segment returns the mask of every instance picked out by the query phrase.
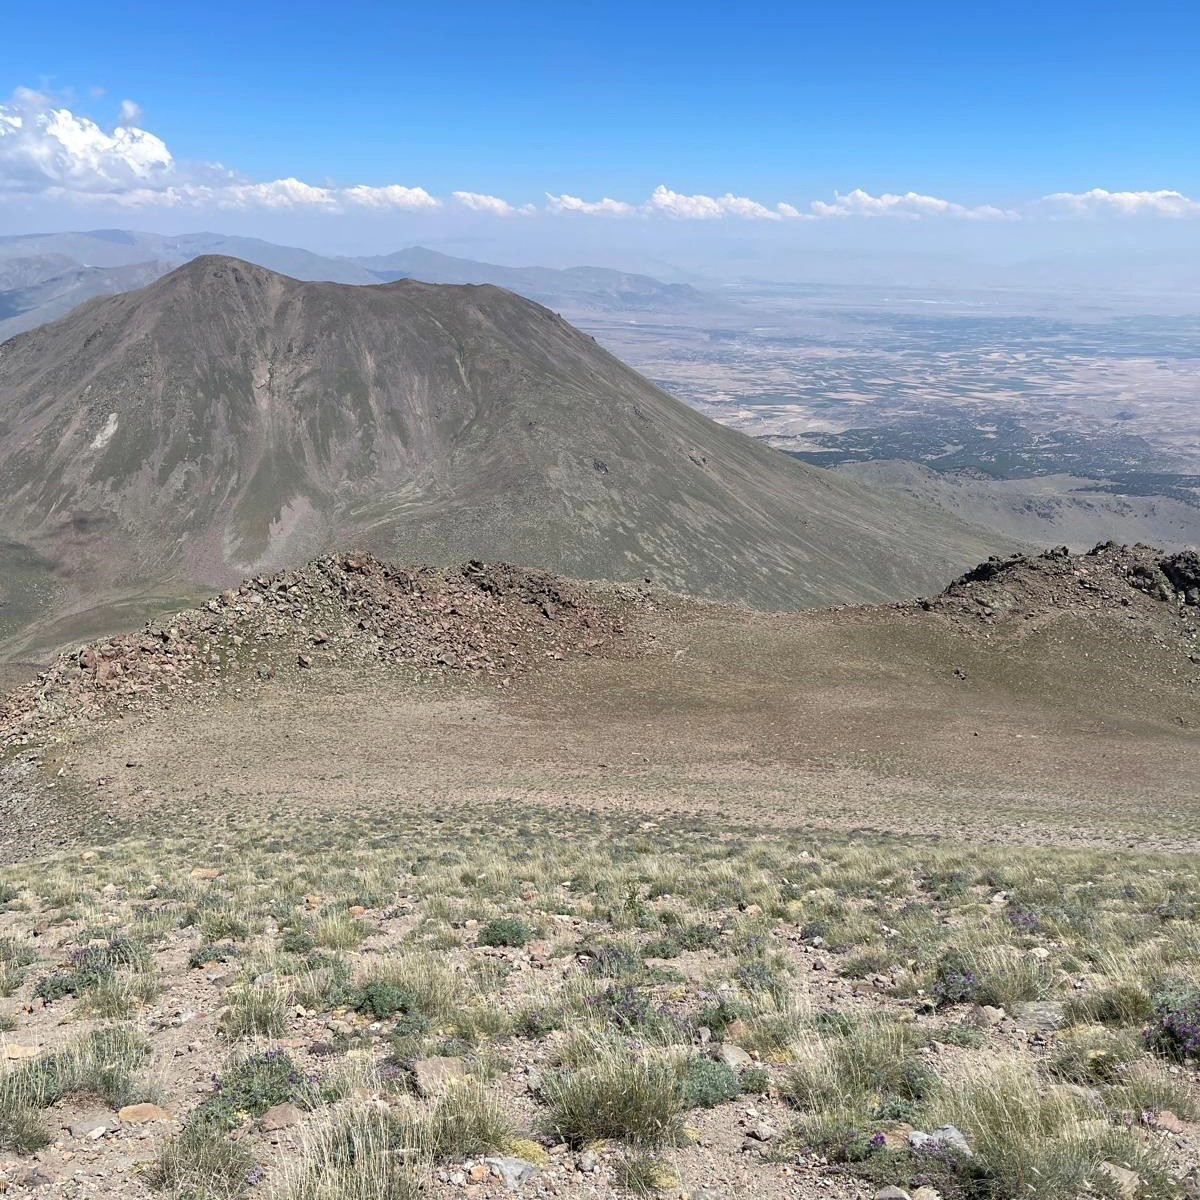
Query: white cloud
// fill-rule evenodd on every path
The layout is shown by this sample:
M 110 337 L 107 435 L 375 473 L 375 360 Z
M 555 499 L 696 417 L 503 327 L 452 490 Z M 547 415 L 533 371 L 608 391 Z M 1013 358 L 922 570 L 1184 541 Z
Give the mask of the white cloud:
M 440 208 L 442 203 L 423 188 L 392 185 L 377 187 L 358 185 L 342 189 L 340 193 L 345 200 L 356 205 L 373 208 L 415 210 Z
M 453 191 L 453 198 L 461 205 L 473 211 L 498 216 L 532 215 L 537 209 L 532 205 L 514 206 L 504 199 L 491 195 L 465 191 Z
M 776 205 L 776 211 L 784 218 L 790 220 L 813 220 L 814 218 L 812 214 L 802 212 L 794 206 L 785 202 L 781 202 Z
M 162 140 L 136 125 L 142 114 L 139 105 L 126 99 L 120 106 L 119 124 L 109 133 L 90 119 L 56 106 L 51 98 L 29 89 L 18 89 L 8 103 L 0 104 L 0 195 L 27 194 L 80 203 L 131 208 L 188 208 L 343 211 L 348 207 L 383 209 L 426 210 L 439 207 L 441 202 L 423 189 L 399 185 L 338 187 L 313 185 L 293 177 L 262 182 L 247 180 L 213 163 L 178 164 Z
M 969 219 L 1017 219 L 1018 213 L 988 205 L 970 207 L 936 197 L 910 191 L 903 194 L 885 193 L 877 197 L 857 188 L 846 194 L 836 193 L 834 202 L 815 201 L 810 204 L 811 213 L 818 218 L 845 217 L 871 217 L 890 216 L 913 220 L 922 218 L 947 216 Z
M 271 182 L 227 185 L 224 189 L 213 189 L 223 200 L 223 206 L 237 208 L 249 207 L 278 208 L 311 208 L 334 207 L 338 205 L 338 193 L 332 189 L 313 186 L 291 177 Z
M 587 201 L 564 193 L 559 195 L 546 193 L 548 211 L 559 213 L 571 212 L 591 215 L 610 215 L 621 216 L 634 214 L 637 210 L 634 205 L 607 197 L 597 201 Z
M 701 194 L 687 195 L 670 190 L 664 185 L 659 185 L 654 191 L 644 208 L 648 211 L 688 220 L 715 220 L 728 215 L 757 220 L 779 220 L 781 214 L 753 200 L 728 193 L 717 198 Z
M 152 134 L 135 127 L 119 126 L 109 134 L 88 118 L 75 115 L 66 108 L 55 108 L 47 96 L 26 89 L 18 89 L 9 104 L 0 104 L 0 193 L 38 193 L 52 187 L 82 192 L 109 192 L 168 183 L 176 165 L 164 142 Z
M 1070 216 L 1120 215 L 1125 216 L 1151 215 L 1177 218 L 1200 215 L 1200 202 L 1174 190 L 1112 192 L 1100 187 L 1081 193 L 1053 193 L 1042 198 L 1040 205 L 1053 212 Z
M 142 108 L 129 98 L 121 101 L 117 125 L 108 130 L 33 89 L 19 88 L 0 107 L 0 198 L 24 195 L 90 205 L 131 208 L 303 210 L 332 213 L 360 210 L 421 212 L 440 209 L 444 202 L 424 189 L 400 184 L 339 186 L 311 184 L 293 177 L 264 181 L 251 180 L 214 163 L 179 163 L 161 138 L 141 127 Z M 1035 219 L 1079 219 L 1104 215 L 1173 218 L 1200 218 L 1200 201 L 1175 190 L 1057 192 L 1012 209 L 985 204 L 971 206 L 914 191 L 873 195 L 860 188 L 801 206 L 784 201 L 771 205 L 730 192 L 716 196 L 678 193 L 661 184 L 640 204 L 609 197 L 590 201 L 565 193 L 546 193 L 545 213 L 616 217 L 640 215 L 699 221 L 739 220 L 775 222 L 859 218 L 998 220 Z M 518 205 L 486 192 L 454 191 L 454 204 L 481 215 L 503 218 L 532 215 L 539 211 L 533 204 Z

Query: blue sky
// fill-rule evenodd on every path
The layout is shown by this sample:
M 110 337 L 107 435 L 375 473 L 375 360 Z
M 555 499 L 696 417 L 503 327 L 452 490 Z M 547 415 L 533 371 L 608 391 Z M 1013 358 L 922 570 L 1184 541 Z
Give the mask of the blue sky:
M 1200 42 L 1200 5 L 1193 3 L 866 3 L 838 7 L 812 4 L 596 3 L 423 4 L 210 2 L 203 5 L 60 1 L 50 17 L 32 5 L 6 11 L 0 45 L 0 99 L 12 92 L 10 132 L 0 123 L 0 226 L 7 232 L 37 219 L 79 224 L 261 227 L 265 210 L 287 228 L 345 241 L 348 213 L 399 236 L 425 220 L 439 237 L 518 215 L 547 217 L 547 194 L 593 204 L 608 196 L 624 208 L 571 210 L 574 217 L 701 222 L 719 242 L 737 222 L 757 221 L 776 238 L 815 238 L 803 225 L 886 216 L 958 223 L 957 240 L 1012 240 L 1004 222 L 1125 218 L 1200 225 L 1195 48 Z M 50 153 L 33 139 L 61 110 L 98 131 L 57 128 Z M 316 191 L 248 189 L 291 180 Z M 131 146 L 117 123 L 151 136 Z M 346 193 L 356 185 L 404 191 Z

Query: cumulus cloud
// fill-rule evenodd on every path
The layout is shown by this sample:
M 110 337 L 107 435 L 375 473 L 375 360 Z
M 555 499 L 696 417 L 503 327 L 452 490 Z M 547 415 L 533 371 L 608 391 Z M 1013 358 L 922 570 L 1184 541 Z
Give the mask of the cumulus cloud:
M 52 98 L 29 89 L 18 89 L 9 102 L 0 104 L 0 195 L 39 195 L 78 203 L 129 208 L 188 208 L 344 211 L 349 207 L 416 211 L 440 208 L 440 201 L 422 188 L 398 185 L 334 187 L 313 185 L 293 177 L 261 182 L 244 178 L 214 163 L 179 164 L 161 139 L 137 125 L 143 116 L 139 105 L 127 99 L 120 104 L 119 123 L 111 132 L 55 103 Z
M 606 197 L 598 201 L 587 201 L 564 193 L 557 195 L 546 192 L 547 206 L 548 210 L 555 213 L 579 213 L 589 215 L 600 215 L 623 216 L 635 214 L 638 209 L 632 204 Z
M 781 214 L 754 200 L 728 193 L 723 196 L 714 197 L 701 194 L 687 195 L 676 192 L 660 184 L 655 189 L 645 207 L 649 211 L 687 220 L 710 220 L 719 219 L 728 215 L 755 220 L 780 220 Z
M 529 204 L 518 207 L 499 197 L 491 195 L 465 191 L 453 191 L 453 198 L 461 205 L 473 211 L 496 216 L 530 215 L 537 211 L 535 206 Z
M 780 202 L 775 207 L 780 216 L 789 220 L 810 220 L 815 219 L 812 214 L 803 212 L 791 204 L 784 202 Z
M 441 201 L 433 196 L 423 188 L 392 185 L 377 187 L 358 185 L 341 190 L 341 196 L 350 203 L 364 207 L 382 209 L 423 210 L 441 208 Z
M 170 152 L 159 138 L 136 127 L 119 126 L 109 134 L 89 118 L 77 116 L 66 108 L 55 108 L 47 96 L 25 89 L 18 89 L 9 103 L 0 105 L 0 193 L 36 193 L 52 188 L 84 192 L 107 192 L 169 184 L 176 165 Z
M 1174 190 L 1140 191 L 1125 191 L 1113 192 L 1099 187 L 1080 193 L 1053 193 L 1042 198 L 1040 206 L 1053 213 L 1071 216 L 1094 216 L 1103 215 L 1136 216 L 1145 215 L 1177 218 L 1200 215 L 1200 202 Z
M 356 210 L 421 212 L 440 209 L 444 202 L 421 187 L 398 184 L 340 186 L 311 184 L 294 177 L 263 181 L 248 178 L 214 163 L 180 163 L 161 138 L 141 127 L 145 115 L 134 100 L 121 100 L 117 123 L 109 130 L 43 93 L 20 87 L 0 108 L 0 197 L 41 197 L 99 207 L 241 210 L 300 210 L 334 213 Z M 786 222 L 868 218 L 994 220 L 1080 219 L 1090 217 L 1200 218 L 1200 202 L 1176 190 L 1057 192 L 1011 209 L 985 204 L 972 206 L 914 191 L 873 195 L 861 188 L 803 205 L 789 202 L 767 203 L 728 191 L 724 195 L 684 194 L 660 184 L 644 202 L 631 202 L 607 196 L 591 201 L 566 193 L 547 192 L 543 209 L 489 194 L 462 190 L 451 193 L 454 205 L 485 216 L 508 218 L 544 212 L 599 217 L 652 217 L 707 222 L 726 220 Z
M 836 193 L 834 202 L 815 201 L 810 204 L 811 213 L 818 218 L 845 217 L 898 217 L 908 219 L 920 219 L 924 217 L 955 217 L 969 219 L 995 220 L 1017 219 L 1017 212 L 988 205 L 970 207 L 940 198 L 911 191 L 903 194 L 886 193 L 874 197 L 862 189 L 857 188 L 846 194 Z

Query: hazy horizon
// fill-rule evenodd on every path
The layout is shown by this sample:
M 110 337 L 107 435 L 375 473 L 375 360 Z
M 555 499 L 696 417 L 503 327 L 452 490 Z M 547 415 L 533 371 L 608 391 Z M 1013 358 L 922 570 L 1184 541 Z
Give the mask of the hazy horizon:
M 902 12 L 871 2 L 851 22 L 830 13 L 769 4 L 753 22 L 732 23 L 714 8 L 609 6 L 604 19 L 521 4 L 504 17 L 479 3 L 444 12 L 307 12 L 303 20 L 279 22 L 271 10 L 217 1 L 203 11 L 172 9 L 145 23 L 136 4 L 61 7 L 54 38 L 33 11 L 8 13 L 0 65 L 0 234 L 115 228 L 174 233 L 208 230 L 343 255 L 382 253 L 415 244 L 506 265 L 603 265 L 655 275 L 944 286 L 1195 291 L 1200 250 L 1200 172 L 1192 148 L 1197 107 L 1190 50 L 1200 35 L 1200 13 L 1162 1 L 1131 11 L 1010 4 L 1003 22 L 941 2 Z

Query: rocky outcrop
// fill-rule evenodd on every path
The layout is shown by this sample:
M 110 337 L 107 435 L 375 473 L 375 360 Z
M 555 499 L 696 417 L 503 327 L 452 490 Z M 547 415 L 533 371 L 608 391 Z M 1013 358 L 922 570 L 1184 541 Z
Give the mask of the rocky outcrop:
M 89 720 L 112 710 L 139 708 L 150 697 L 166 694 L 197 695 L 229 676 L 267 678 L 282 670 L 311 670 L 333 664 L 403 666 L 431 672 L 479 674 L 503 686 L 538 665 L 579 655 L 616 652 L 626 638 L 625 617 L 646 601 L 643 593 L 633 587 L 591 587 L 538 571 L 472 561 L 458 569 L 398 566 L 362 553 L 322 558 L 299 570 L 255 577 L 193 609 L 148 624 L 142 632 L 87 645 L 61 657 L 35 681 L 15 691 L 0 708 L 0 745 L 27 739 L 33 730 L 59 720 Z

